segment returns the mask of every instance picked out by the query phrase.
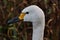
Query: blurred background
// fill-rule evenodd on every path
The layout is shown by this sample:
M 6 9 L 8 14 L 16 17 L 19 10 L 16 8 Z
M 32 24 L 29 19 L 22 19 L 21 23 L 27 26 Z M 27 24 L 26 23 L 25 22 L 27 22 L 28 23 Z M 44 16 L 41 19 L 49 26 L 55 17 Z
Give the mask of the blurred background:
M 45 27 L 44 36 L 44 40 L 60 40 L 60 0 L 0 0 L 0 40 L 32 40 L 31 36 L 32 38 L 32 23 L 30 22 L 25 22 L 21 21 L 16 23 L 11 24 L 7 24 L 7 21 L 19 15 L 22 10 L 23 9 L 28 6 L 33 4 L 39 6 L 41 9 L 42 7 L 43 12 L 44 10 L 45 16 L 45 21 L 46 19 Z

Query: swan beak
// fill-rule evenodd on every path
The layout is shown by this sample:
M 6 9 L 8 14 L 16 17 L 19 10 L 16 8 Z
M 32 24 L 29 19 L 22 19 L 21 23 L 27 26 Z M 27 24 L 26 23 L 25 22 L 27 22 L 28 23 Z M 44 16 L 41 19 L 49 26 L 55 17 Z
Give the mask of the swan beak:
M 15 23 L 19 21 L 24 19 L 25 13 L 21 13 L 18 17 L 12 18 L 10 21 L 9 19 L 7 23 L 10 24 Z
M 19 15 L 19 19 L 22 20 L 23 20 L 25 15 L 27 14 L 23 13 L 22 13 Z
M 17 17 L 15 17 L 7 21 L 7 24 L 10 24 L 15 23 L 21 20 Z

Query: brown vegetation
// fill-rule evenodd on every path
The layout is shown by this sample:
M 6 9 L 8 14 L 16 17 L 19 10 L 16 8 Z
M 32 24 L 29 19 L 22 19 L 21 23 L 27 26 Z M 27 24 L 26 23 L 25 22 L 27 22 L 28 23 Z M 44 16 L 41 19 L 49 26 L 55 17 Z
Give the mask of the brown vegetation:
M 26 6 L 33 5 L 33 4 L 38 6 L 43 9 L 44 12 L 45 12 L 46 25 L 45 26 L 44 40 L 60 40 L 60 0 L 0 0 L 0 40 L 5 40 L 6 39 L 6 40 L 24 40 L 25 38 L 26 40 L 31 40 L 31 36 L 32 36 L 32 26 L 30 22 L 18 22 L 10 25 L 7 24 L 7 20 L 11 19 L 12 18 L 16 16 L 18 16 L 22 9 L 25 8 Z M 28 31 L 29 30 L 29 31 Z M 14 33 L 13 32 L 14 32 Z M 13 35 L 14 34 L 14 35 Z

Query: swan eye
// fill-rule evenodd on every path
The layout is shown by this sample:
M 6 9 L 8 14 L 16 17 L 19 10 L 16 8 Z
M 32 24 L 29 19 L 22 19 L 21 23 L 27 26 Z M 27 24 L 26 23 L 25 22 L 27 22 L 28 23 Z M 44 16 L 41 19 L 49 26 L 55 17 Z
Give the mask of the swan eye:
M 26 12 L 26 14 L 29 14 L 29 12 Z

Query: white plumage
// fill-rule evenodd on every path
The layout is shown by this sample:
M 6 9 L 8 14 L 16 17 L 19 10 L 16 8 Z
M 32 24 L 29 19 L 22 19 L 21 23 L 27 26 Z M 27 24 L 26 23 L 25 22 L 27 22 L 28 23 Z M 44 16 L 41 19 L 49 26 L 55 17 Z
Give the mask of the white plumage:
M 45 21 L 45 16 L 43 11 L 42 10 L 42 9 L 35 5 L 30 5 L 32 6 L 29 6 L 22 10 L 23 14 L 24 13 L 28 12 L 30 14 L 26 14 L 24 17 L 24 21 L 31 21 L 33 24 L 33 33 L 32 40 L 43 40 L 44 33 Z

